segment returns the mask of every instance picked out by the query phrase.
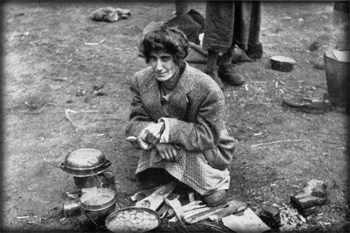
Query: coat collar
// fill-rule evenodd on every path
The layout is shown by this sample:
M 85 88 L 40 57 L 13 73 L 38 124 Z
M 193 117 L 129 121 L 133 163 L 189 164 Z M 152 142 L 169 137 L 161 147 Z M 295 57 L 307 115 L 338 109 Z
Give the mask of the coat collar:
M 169 97 L 169 109 L 170 117 L 175 117 L 180 119 L 184 119 L 188 102 L 187 94 L 192 90 L 193 84 L 190 73 L 191 73 L 191 68 L 186 62 L 186 66 L 176 86 L 171 93 Z M 143 99 L 146 108 L 149 113 L 154 120 L 158 120 L 160 118 L 164 116 L 161 103 L 160 96 L 159 84 L 152 71 L 144 82 L 143 93 L 144 98 Z

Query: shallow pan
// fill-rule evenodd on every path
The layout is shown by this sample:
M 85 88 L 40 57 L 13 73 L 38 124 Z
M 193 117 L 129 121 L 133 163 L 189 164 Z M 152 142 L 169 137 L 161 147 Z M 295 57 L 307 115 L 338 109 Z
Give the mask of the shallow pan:
M 159 216 L 156 211 L 147 208 L 139 207 L 129 207 L 120 209 L 113 212 L 107 217 L 105 221 L 105 225 L 107 229 L 115 233 L 128 232 L 136 232 L 140 233 L 149 231 L 158 227 L 161 221 Z

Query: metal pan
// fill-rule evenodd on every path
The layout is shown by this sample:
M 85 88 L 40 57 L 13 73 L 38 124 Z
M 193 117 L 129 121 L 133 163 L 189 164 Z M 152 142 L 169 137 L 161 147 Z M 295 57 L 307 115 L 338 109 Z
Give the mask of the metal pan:
M 66 157 L 64 163 L 60 163 L 60 168 L 66 172 L 77 177 L 85 177 L 99 174 L 103 172 L 111 165 L 110 161 L 106 159 L 105 155 L 100 151 L 96 149 L 88 148 L 82 148 L 69 153 Z
M 156 211 L 147 208 L 139 207 L 128 207 L 117 210 L 113 212 L 106 218 L 105 223 L 106 228 L 112 232 L 117 233 L 126 232 L 135 232 L 140 233 L 149 231 L 158 227 L 161 221 L 159 216 Z

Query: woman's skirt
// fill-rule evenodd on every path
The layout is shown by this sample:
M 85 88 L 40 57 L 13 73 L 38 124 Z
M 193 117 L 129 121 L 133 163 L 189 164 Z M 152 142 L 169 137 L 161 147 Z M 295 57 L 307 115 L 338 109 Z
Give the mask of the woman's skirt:
M 192 153 L 182 150 L 177 150 L 177 152 L 181 154 L 178 162 L 172 162 L 164 161 L 159 154 L 155 148 L 148 151 L 146 151 L 141 155 L 136 172 L 136 174 L 146 170 L 150 168 L 162 168 L 166 170 L 170 174 L 181 182 L 187 185 L 192 188 L 201 195 L 206 195 L 220 189 L 229 189 L 230 179 L 229 173 L 228 169 L 223 170 L 219 170 L 214 168 L 210 166 L 202 153 Z

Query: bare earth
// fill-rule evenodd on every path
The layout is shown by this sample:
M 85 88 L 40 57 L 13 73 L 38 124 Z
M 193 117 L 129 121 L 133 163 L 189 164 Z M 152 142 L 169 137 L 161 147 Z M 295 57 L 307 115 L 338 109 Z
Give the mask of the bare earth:
M 122 207 L 129 205 L 129 196 L 138 191 L 133 175 L 139 154 L 125 141 L 124 128 L 127 122 L 130 97 L 127 81 L 132 74 L 146 66 L 144 60 L 137 57 L 137 46 L 143 28 L 152 21 L 168 20 L 172 17 L 175 6 L 174 2 L 117 2 L 71 3 L 46 2 L 38 3 L 3 3 L 3 75 L 3 97 L 4 135 L 2 220 L 4 231 L 89 231 L 84 217 L 63 219 L 62 209 L 64 201 L 64 193 L 75 189 L 73 178 L 58 167 L 68 153 L 82 147 L 100 149 L 112 163 L 112 170 L 116 176 L 118 196 Z M 328 184 L 328 201 L 311 216 L 304 225 L 305 229 L 320 232 L 343 232 L 348 229 L 347 184 L 347 142 L 348 116 L 341 111 L 331 111 L 324 114 L 309 114 L 282 107 L 282 99 L 289 96 L 306 96 L 312 99 L 320 99 L 327 90 L 325 71 L 313 68 L 313 62 L 327 49 L 331 34 L 330 20 L 333 4 L 329 2 L 264 2 L 261 38 L 264 48 L 263 58 L 253 63 L 244 63 L 237 65 L 237 70 L 247 78 L 246 85 L 240 87 L 226 86 L 224 90 L 227 104 L 226 121 L 233 134 L 239 141 L 235 160 L 230 167 L 232 178 L 229 195 L 248 203 L 253 210 L 258 210 L 264 204 L 289 205 L 290 197 L 301 190 L 307 181 L 314 179 L 322 180 Z M 113 23 L 96 22 L 89 19 L 90 12 L 106 6 L 128 9 L 133 13 L 130 18 Z M 269 56 L 280 55 L 291 57 L 297 61 L 292 72 L 288 73 L 271 70 Z M 205 16 L 205 2 L 190 3 L 189 9 L 194 8 Z M 310 52 L 308 47 L 317 40 L 321 46 L 318 50 Z M 90 96 L 94 86 L 101 87 L 102 95 Z M 204 70 L 204 65 L 194 64 L 199 69 Z

